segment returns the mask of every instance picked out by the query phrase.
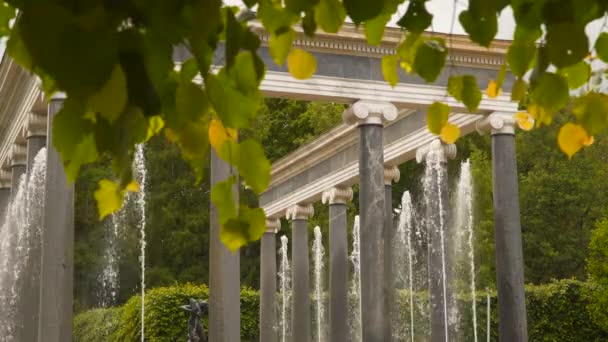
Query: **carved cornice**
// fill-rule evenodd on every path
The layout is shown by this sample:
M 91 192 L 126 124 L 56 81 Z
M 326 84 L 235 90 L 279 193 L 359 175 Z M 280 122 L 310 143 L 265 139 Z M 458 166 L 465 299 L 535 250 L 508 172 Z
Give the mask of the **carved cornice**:
M 271 233 L 275 234 L 279 231 L 281 227 L 281 223 L 280 219 L 266 219 L 266 233 Z
M 416 152 L 416 161 L 420 163 L 431 158 L 437 158 L 441 162 L 447 162 L 448 159 L 455 159 L 457 151 L 456 149 L 456 145 L 452 144 L 443 144 L 439 139 L 435 139 L 428 144 L 420 148 Z
M 385 185 L 390 185 L 394 182 L 397 183 L 400 179 L 400 172 L 398 167 L 396 166 L 385 166 L 384 171 L 384 181 Z
M 314 209 L 312 204 L 295 204 L 287 209 L 286 214 L 287 219 L 294 220 L 302 219 L 303 220 L 307 220 L 314 215 Z
M 345 204 L 351 201 L 353 197 L 353 192 L 351 187 L 334 187 L 322 193 L 322 203 L 327 204 Z
M 356 102 L 343 112 L 343 121 L 347 124 L 369 125 L 367 124 L 383 125 L 385 121 L 392 121 L 396 119 L 398 112 L 396 106 L 389 102 L 385 102 L 365 101 L 361 100 Z
M 480 120 L 476 124 L 476 130 L 481 134 L 489 132 L 493 135 L 498 134 L 509 134 L 514 135 L 515 133 L 516 122 L 514 117 L 515 113 L 499 113 L 495 112 L 487 116 Z
M 21 165 L 26 165 L 27 159 L 27 149 L 26 145 L 14 144 L 12 149 L 11 160 L 11 167 Z
M 26 137 L 28 138 L 36 136 L 46 136 L 47 132 L 47 116 L 39 114 L 33 112 L 29 112 L 27 119 L 27 133 Z

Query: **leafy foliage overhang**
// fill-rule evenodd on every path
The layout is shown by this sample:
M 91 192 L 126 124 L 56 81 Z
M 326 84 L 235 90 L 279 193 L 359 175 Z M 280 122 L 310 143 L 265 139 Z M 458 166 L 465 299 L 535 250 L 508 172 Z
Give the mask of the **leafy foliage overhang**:
M 255 118 L 262 97 L 259 88 L 266 67 L 259 55 L 260 40 L 247 23 L 256 18 L 270 34 L 269 51 L 275 63 L 286 64 L 294 78 L 305 79 L 315 74 L 316 60 L 311 53 L 292 46 L 296 36 L 294 26 L 301 25 L 305 34 L 312 37 L 319 30 L 331 33 L 338 32 L 347 17 L 362 28 L 369 44 L 380 44 L 386 26 L 402 4 L 406 13 L 396 22 L 403 30 L 403 37 L 394 55 L 383 56 L 382 73 L 391 86 L 398 82 L 400 69 L 430 82 L 436 80 L 447 61 L 449 44 L 443 38 L 421 34 L 431 27 L 433 16 L 426 7 L 426 0 L 297 0 L 242 0 L 248 11 L 228 6 L 216 0 L 5 0 L 0 4 L 0 35 L 8 37 L 7 50 L 13 59 L 40 78 L 47 96 L 56 91 L 66 92 L 67 98 L 53 125 L 53 144 L 60 153 L 69 179 L 74 180 L 82 165 L 93 162 L 103 155 L 110 156 L 117 180 L 100 183 L 98 207 L 102 216 L 116 210 L 126 191 L 138 188 L 132 182 L 131 165 L 135 145 L 161 134 L 178 145 L 200 180 L 208 162 L 210 148 L 234 167 L 234 175 L 214 187 L 210 197 L 218 209 L 224 243 L 233 250 L 260 238 L 266 228 L 263 210 L 233 203 L 232 188 L 240 178 L 257 195 L 265 190 L 269 182 L 270 164 L 258 142 L 252 139 L 237 140 L 237 130 L 249 127 Z M 573 120 L 563 126 L 558 136 L 558 144 L 569 157 L 593 141 L 593 136 L 608 127 L 608 96 L 601 91 L 608 60 L 608 33 L 602 32 L 595 42 L 591 42 L 585 30 L 591 21 L 607 17 L 608 0 L 469 0 L 467 9 L 454 14 L 473 42 L 488 48 L 497 33 L 499 15 L 510 5 L 516 26 L 505 64 L 486 90 L 486 96 L 495 97 L 500 93 L 507 67 L 517 79 L 509 93 L 523 111 L 515 117 L 523 129 L 531 129 L 534 125 L 551 124 L 556 113 L 573 113 Z M 483 94 L 474 75 L 450 75 L 447 92 L 475 113 Z M 448 106 L 438 103 L 429 107 L 428 128 L 449 143 L 458 138 L 459 131 L 447 121 Z M 172 56 L 175 46 L 186 47 L 193 57 L 176 69 Z M 212 70 L 213 56 L 221 42 L 223 46 L 225 65 L 217 71 Z M 203 88 L 192 81 L 198 75 L 203 79 Z

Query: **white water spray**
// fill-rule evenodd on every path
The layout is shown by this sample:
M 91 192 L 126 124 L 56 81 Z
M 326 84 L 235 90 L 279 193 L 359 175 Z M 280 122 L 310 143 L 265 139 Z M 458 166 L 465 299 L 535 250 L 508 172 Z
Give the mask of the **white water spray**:
M 325 341 L 325 316 L 325 308 L 323 302 L 323 285 L 324 257 L 325 251 L 323 246 L 321 229 L 318 225 L 314 229 L 314 239 L 312 248 L 313 256 L 314 286 L 315 315 L 316 327 L 316 340 L 319 342 Z
M 279 250 L 280 265 L 279 266 L 279 279 L 280 291 L 279 295 L 281 300 L 280 311 L 280 317 L 279 321 L 280 327 L 280 342 L 287 342 L 289 334 L 289 321 L 291 294 L 291 272 L 288 254 L 288 238 L 284 234 L 281 238 L 281 246 Z
M 138 145 L 137 144 L 134 165 L 134 175 L 139 184 L 139 191 L 137 194 L 136 200 L 137 206 L 140 212 L 140 256 L 141 278 L 141 341 L 144 342 L 145 334 L 145 275 L 146 265 L 145 263 L 146 237 L 145 229 L 146 225 L 146 180 L 147 172 L 145 164 L 145 151 L 143 143 Z
M 350 291 L 353 302 L 353 306 L 351 309 L 351 313 L 352 317 L 348 320 L 351 324 L 350 331 L 351 329 L 351 341 L 361 341 L 362 337 L 362 320 L 361 313 L 362 315 L 361 300 L 361 285 L 360 262 L 360 220 L 358 215 L 354 217 L 353 236 L 353 247 L 350 259 L 353 265 L 353 277 Z
M 402 253 L 405 252 L 408 263 L 407 262 L 408 272 L 407 277 L 400 277 L 407 279 L 410 301 L 410 331 L 411 341 L 414 342 L 415 335 L 414 312 L 414 293 L 413 280 L 414 276 L 413 269 L 413 257 L 414 251 L 412 246 L 413 222 L 413 210 L 411 198 L 409 191 L 405 191 L 402 197 L 400 217 L 395 242 L 399 244 L 397 249 L 395 247 L 397 259 L 396 260 L 400 259 Z M 398 265 L 397 272 L 401 274 L 401 265 Z

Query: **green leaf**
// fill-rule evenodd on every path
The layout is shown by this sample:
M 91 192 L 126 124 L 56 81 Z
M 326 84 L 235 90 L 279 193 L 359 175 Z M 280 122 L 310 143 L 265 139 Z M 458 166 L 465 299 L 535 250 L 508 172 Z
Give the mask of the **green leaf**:
M 257 94 L 259 84 L 264 74 L 258 76 L 253 53 L 246 51 L 242 51 L 236 56 L 234 66 L 228 70 L 228 76 L 236 82 L 236 87 L 242 94 Z
M 506 58 L 510 68 L 513 74 L 518 77 L 522 77 L 530 68 L 535 56 L 536 52 L 536 46 L 534 42 L 524 42 L 514 41 L 509 47 Z
M 299 14 L 302 12 L 306 12 L 311 9 L 316 5 L 318 4 L 319 0 L 284 0 L 286 9 L 292 12 L 293 13 Z
M 325 32 L 330 33 L 337 33 L 343 24 L 346 17 L 346 12 L 340 1 L 336 0 L 321 0 L 315 9 L 315 19 L 317 23 Z
M 89 110 L 98 113 L 112 123 L 119 117 L 127 103 L 127 88 L 126 77 L 121 67 L 118 63 L 114 68 L 110 76 L 110 79 L 105 83 L 101 89 L 89 97 L 88 104 Z
M 589 52 L 589 46 L 588 39 L 585 33 L 584 26 L 577 25 L 572 23 L 561 23 L 557 24 L 547 25 L 546 45 L 549 58 L 552 63 L 559 68 L 563 68 L 577 63 L 587 56 Z
M 6 36 L 10 33 L 10 29 L 9 24 L 10 20 L 14 18 L 16 13 L 14 8 L 12 7 L 4 1 L 0 5 L 0 37 Z
M 546 46 L 540 45 L 537 50 L 535 61 L 536 61 L 533 69 L 529 79 L 530 84 L 533 88 L 537 84 L 541 76 L 544 74 L 548 67 L 550 62 L 549 61 L 548 52 Z
M 421 35 L 415 34 L 407 34 L 405 40 L 398 46 L 397 50 L 397 54 L 402 60 L 401 66 L 407 73 L 411 72 L 414 62 L 418 46 L 422 42 Z
M 239 248 L 260 239 L 266 230 L 265 222 L 266 218 L 264 211 L 260 208 L 254 208 L 252 209 L 242 204 L 239 208 L 239 214 L 238 219 L 232 219 L 224 224 L 220 233 L 220 238 L 221 240 L 227 248 L 234 252 Z
M 393 88 L 397 84 L 399 80 L 397 68 L 397 62 L 398 64 L 397 56 L 393 55 L 385 55 L 382 59 L 382 70 L 384 78 Z
M 497 83 L 497 88 L 501 88 L 503 83 L 506 76 L 507 67 L 506 63 L 503 63 L 499 71 L 496 83 Z
M 514 101 L 518 102 L 522 100 L 523 99 L 525 95 L 527 90 L 527 85 L 526 83 L 523 79 L 519 78 L 514 82 L 511 92 L 511 100 Z
M 206 158 L 208 154 L 209 141 L 208 140 L 208 124 L 203 121 L 199 121 L 195 122 L 192 122 L 186 125 L 182 126 L 178 132 L 179 139 L 178 142 L 184 159 L 189 160 L 196 160 Z
M 309 78 L 313 75 L 316 70 L 317 65 L 316 63 L 316 59 L 313 54 L 298 48 L 293 50 L 288 56 L 288 69 L 290 73 L 294 78 L 299 79 L 305 79 Z
M 174 121 L 177 123 L 176 127 L 179 127 L 193 121 L 199 120 L 207 111 L 209 106 L 206 94 L 200 86 L 190 82 L 186 83 L 181 83 L 177 88 L 175 97 L 177 114 L 178 120 Z
M 195 58 L 191 58 L 186 61 L 187 62 L 182 63 L 180 70 L 181 82 L 186 83 L 190 82 L 199 72 L 199 68 L 198 66 Z
M 448 92 L 456 99 L 464 104 L 470 112 L 476 111 L 481 100 L 482 94 L 477 85 L 475 77 L 471 75 L 464 75 L 462 76 L 451 76 L 448 81 Z
M 434 82 L 439 75 L 445 63 L 445 61 L 448 52 L 443 39 L 439 38 L 431 38 L 418 45 L 415 56 L 413 68 L 422 78 L 428 82 Z
M 224 181 L 216 183 L 212 188 L 210 197 L 218 212 L 218 219 L 220 224 L 223 225 L 229 220 L 237 217 L 237 210 L 233 196 L 233 188 L 237 180 L 236 176 L 232 176 Z
M 288 54 L 297 35 L 293 29 L 289 29 L 289 30 L 279 35 L 271 34 L 269 41 L 269 52 L 274 61 L 278 65 L 283 65 Z
M 489 47 L 498 30 L 498 21 L 496 13 L 494 10 L 489 9 L 487 10 L 479 11 L 476 13 L 470 10 L 463 11 L 459 16 L 459 20 L 464 29 L 470 35 L 471 40 L 485 47 Z M 480 0 L 485 1 L 487 0 Z
M 343 0 L 344 7 L 347 13 L 352 20 L 356 24 L 363 22 L 376 17 L 382 12 L 385 0 L 376 0 L 372 1 L 366 0 Z
M 374 45 L 379 45 L 382 41 L 382 39 L 386 25 L 392 16 L 383 14 L 372 19 L 365 21 L 364 24 L 365 35 L 367 40 L 369 44 Z
M 607 63 L 608 63 L 608 33 L 604 32 L 600 34 L 595 43 L 595 50 L 599 58 L 603 61 Z
M 268 32 L 276 34 L 279 34 L 289 29 L 299 18 L 299 16 L 286 10 L 283 8 L 275 6 L 272 1 L 261 1 L 259 5 L 257 15 L 260 20 Z
M 116 183 L 107 179 L 103 179 L 98 182 L 99 188 L 94 192 L 94 196 L 97 202 L 99 215 L 100 220 L 106 216 L 111 214 L 117 211 L 121 208 L 123 202 L 124 196 L 124 192 L 119 189 L 119 185 Z
M 243 178 L 245 182 L 255 193 L 260 194 L 266 189 L 270 181 L 270 176 L 271 164 L 266 157 L 263 149 L 259 142 L 251 139 L 247 139 L 240 143 L 239 144 L 239 153 L 240 159 L 237 166 L 239 173 Z
M 541 76 L 537 85 L 533 90 L 531 95 L 534 103 L 541 107 L 549 114 L 553 114 L 562 108 L 568 103 L 569 97 L 568 85 L 566 79 L 562 76 L 552 73 L 546 72 Z
M 447 124 L 449 115 L 450 113 L 450 109 L 448 105 L 439 102 L 435 102 L 428 107 L 427 116 L 427 124 L 428 128 L 431 133 L 439 135 L 443 126 Z
M 573 114 L 575 115 L 587 132 L 591 135 L 595 135 L 599 133 L 607 127 L 608 127 L 608 95 L 592 92 L 578 98 L 574 102 L 572 109 Z
M 79 143 L 75 146 L 74 151 L 69 160 L 64 162 L 64 170 L 66 174 L 68 182 L 75 182 L 78 176 L 81 166 L 87 164 L 97 161 L 98 155 L 94 138 L 92 134 L 89 134 Z
M 591 66 L 583 60 L 581 62 L 565 68 L 559 70 L 559 74 L 565 76 L 567 80 L 569 88 L 572 89 L 576 89 L 582 86 L 587 83 L 591 75 Z
M 306 36 L 309 37 L 314 37 L 315 33 L 317 29 L 317 24 L 315 20 L 315 17 L 314 8 L 307 11 L 302 19 L 302 27 Z
M 433 16 L 432 14 L 428 12 L 425 6 L 425 1 L 410 1 L 408 8 L 406 12 L 397 23 L 400 27 L 404 28 L 413 33 L 419 34 L 423 32 L 427 28 L 431 25 Z
M 235 81 L 230 79 L 226 74 L 225 69 L 222 69 L 218 75 L 209 74 L 205 79 L 205 83 L 208 97 L 214 108 L 217 114 L 225 124 L 226 126 L 236 128 L 243 128 L 248 127 L 250 122 L 255 116 L 257 109 L 262 97 L 259 91 L 244 94 L 236 88 Z

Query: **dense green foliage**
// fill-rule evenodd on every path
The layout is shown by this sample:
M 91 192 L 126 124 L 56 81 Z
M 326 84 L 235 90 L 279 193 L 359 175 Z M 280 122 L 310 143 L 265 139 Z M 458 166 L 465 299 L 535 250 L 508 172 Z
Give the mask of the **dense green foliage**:
M 539 286 L 526 286 L 529 340 L 534 341 L 561 341 L 565 342 L 596 341 L 605 341 L 608 337 L 608 330 L 602 330 L 599 325 L 593 323 L 586 310 L 589 300 L 586 295 L 591 288 L 589 284 L 573 280 L 564 280 Z M 154 342 L 177 341 L 184 338 L 189 315 L 178 307 L 187 303 L 189 297 L 206 299 L 208 291 L 207 286 L 180 285 L 151 290 L 146 297 L 146 335 L 148 340 Z M 135 296 L 122 307 L 115 309 L 98 309 L 82 313 L 76 316 L 74 322 L 74 342 L 109 341 L 131 342 L 139 340 L 140 296 Z M 256 341 L 258 337 L 258 292 L 244 288 L 241 293 L 241 336 L 243 341 Z M 407 337 L 409 333 L 405 322 L 409 322 L 409 292 L 401 291 L 397 297 L 399 309 L 394 320 L 404 328 L 395 332 L 403 337 Z M 470 309 L 471 297 L 462 297 L 459 301 L 460 310 L 463 314 L 460 324 L 459 340 L 472 341 Z M 477 292 L 478 332 L 481 340 L 485 340 L 486 332 L 486 292 Z M 491 334 L 493 342 L 498 340 L 497 298 L 494 292 L 490 296 L 491 304 Z M 421 336 L 428 334 L 428 319 L 424 319 L 421 312 L 416 312 L 416 335 Z M 424 295 L 416 295 L 416 300 L 424 300 Z
M 603 329 L 608 330 L 608 310 L 605 309 L 608 307 L 608 220 L 604 219 L 597 224 L 593 232 L 589 248 L 590 252 L 588 259 L 587 269 L 590 279 L 594 285 L 589 292 L 591 300 L 588 306 L 591 315 L 596 324 L 602 327 Z
M 305 79 L 315 74 L 316 60 L 313 54 L 292 46 L 298 35 L 295 28 L 299 25 L 306 36 L 313 37 L 317 31 L 337 33 L 347 18 L 363 28 L 368 44 L 381 44 L 386 26 L 404 0 L 286 0 L 243 0 L 243 7 L 257 10 L 241 12 L 219 0 L 102 1 L 5 0 L 0 7 L 0 36 L 8 36 L 7 50 L 13 59 L 40 78 L 47 96 L 61 90 L 67 97 L 53 124 L 53 145 L 61 154 L 68 178 L 75 179 L 81 166 L 106 157 L 111 159 L 116 182 L 108 180 L 100 182 L 96 198 L 101 218 L 119 209 L 132 178 L 130 167 L 135 145 L 163 133 L 180 147 L 181 155 L 193 169 L 197 180 L 202 180 L 211 145 L 221 158 L 233 165 L 239 176 L 256 195 L 263 192 L 269 184 L 270 165 L 259 142 L 253 139 L 236 139 L 235 129 L 250 129 L 263 96 L 259 88 L 267 67 L 259 54 L 261 41 L 247 21 L 257 19 L 270 35 L 268 50 L 275 64 L 286 64 L 294 78 Z M 608 97 L 596 85 L 605 78 L 605 64 L 608 60 L 608 33 L 604 32 L 593 42 L 584 30 L 588 24 L 605 16 L 608 10 L 608 3 L 603 0 L 471 0 L 460 13 L 452 13 L 472 41 L 488 48 L 498 33 L 498 16 L 506 13 L 516 24 L 513 42 L 508 49 L 505 67 L 488 86 L 487 95 L 495 98 L 500 92 L 507 66 L 517 78 L 511 91 L 511 99 L 527 109 L 520 121 L 520 126 L 531 128 L 532 117 L 539 124 L 551 124 L 560 109 L 570 106 L 574 115 L 561 129 L 557 140 L 562 150 L 570 156 L 594 141 L 593 137 L 608 127 Z M 422 33 L 433 26 L 433 14 L 425 7 L 426 0 L 412 0 L 396 23 L 404 30 L 395 54 L 382 57 L 383 76 L 394 87 L 403 71 L 429 82 L 437 80 L 447 61 L 451 40 Z M 210 197 L 218 209 L 222 240 L 232 251 L 260 238 L 266 228 L 262 209 L 243 204 L 235 205 L 230 189 L 236 178 L 230 178 L 215 185 Z M 462 104 L 456 107 L 476 112 L 483 96 L 475 76 L 454 74 L 450 70 L 447 92 Z M 431 130 L 448 143 L 457 139 L 461 132 L 440 113 L 445 111 L 429 111 L 428 120 Z M 184 49 L 190 57 L 177 68 L 173 59 L 175 47 Z M 224 65 L 213 73 L 214 57 L 222 52 Z M 574 100 L 570 99 L 569 89 L 582 89 Z M 592 73 L 590 64 L 603 65 Z M 204 87 L 193 80 L 199 75 Z

